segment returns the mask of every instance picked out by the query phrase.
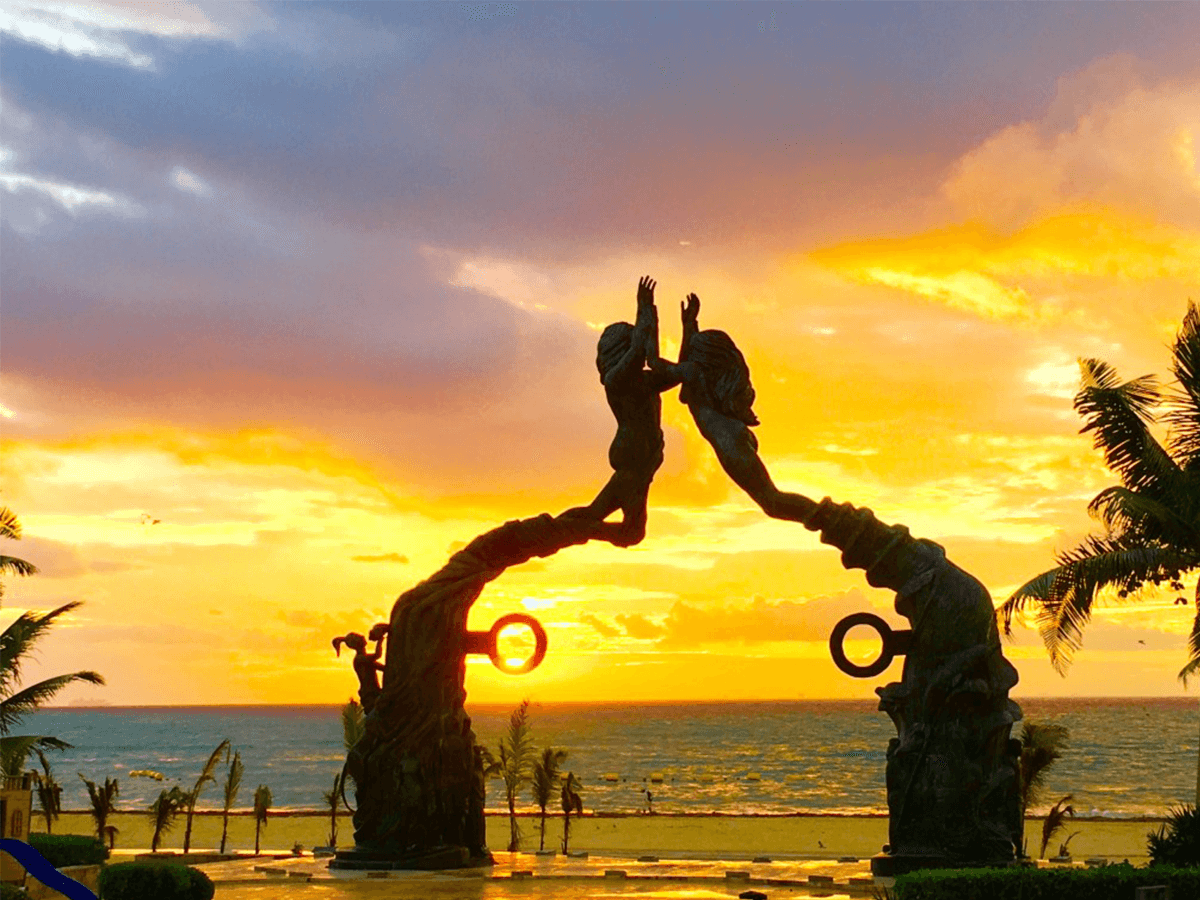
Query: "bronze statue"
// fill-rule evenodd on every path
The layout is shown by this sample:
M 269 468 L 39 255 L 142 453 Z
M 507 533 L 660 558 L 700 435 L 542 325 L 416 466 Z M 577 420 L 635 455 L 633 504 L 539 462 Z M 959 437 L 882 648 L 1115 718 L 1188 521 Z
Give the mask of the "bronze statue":
M 868 583 L 896 591 L 895 610 L 912 622 L 912 631 L 885 635 L 885 652 L 907 654 L 901 681 L 878 689 L 880 709 L 888 713 L 899 732 L 888 748 L 887 793 L 890 815 L 888 848 L 872 862 L 873 872 L 883 875 L 934 865 L 1013 861 L 1022 846 L 1023 826 L 1019 800 L 1019 742 L 1011 739 L 1011 727 L 1023 714 L 1007 693 L 1018 681 L 1017 671 L 1002 655 L 991 595 L 979 581 L 949 561 L 938 543 L 912 538 L 904 525 L 885 526 L 867 509 L 778 490 L 759 456 L 757 441 L 749 428 L 759 422 L 751 410 L 754 395 L 744 357 L 724 332 L 698 331 L 699 298 L 692 294 L 683 310 L 684 342 L 678 369 L 686 389 L 680 394 L 725 471 L 771 517 L 799 522 L 842 551 L 843 566 L 865 569 Z
M 376 623 L 369 632 L 369 639 L 375 641 L 375 650 L 371 653 L 367 652 L 367 639 L 357 632 L 351 632 L 344 636 L 334 638 L 332 644 L 335 650 L 335 655 L 339 656 L 342 642 L 356 653 L 352 665 L 359 682 L 360 702 L 365 716 L 370 714 L 381 691 L 378 676 L 385 668 L 378 662 L 382 655 L 381 644 L 389 629 L 387 623 Z
M 664 440 L 661 425 L 661 393 L 677 385 L 680 379 L 670 366 L 659 366 L 658 320 L 654 299 L 655 280 L 645 275 L 638 283 L 636 325 L 620 322 L 607 326 L 599 339 L 596 363 L 610 408 L 617 421 L 617 432 L 609 448 L 609 461 L 614 473 L 590 505 L 569 510 L 567 515 L 579 515 L 601 522 L 618 509 L 623 513 L 622 522 L 599 525 L 597 534 L 617 546 L 631 546 L 643 540 L 646 531 L 648 491 L 653 478 L 663 461 Z
M 1010 862 L 1021 845 L 1023 826 L 1019 801 L 1019 744 L 1009 734 L 1022 712 L 1007 696 L 1018 678 L 1002 655 L 990 595 L 981 583 L 949 561 L 938 544 L 912 538 L 905 526 L 882 524 L 870 510 L 778 490 L 758 453 L 749 366 L 733 341 L 724 331 L 698 330 L 699 298 L 692 293 L 681 307 L 683 339 L 678 363 L 659 358 L 653 279 L 639 281 L 637 324 L 617 323 L 604 329 L 596 362 L 618 428 L 608 454 L 614 473 L 593 502 L 553 517 L 547 514 L 506 523 L 475 538 L 435 574 L 398 597 L 388 624 L 372 628 L 375 651 L 355 632 L 333 641 L 353 648 L 366 720 L 364 735 L 350 751 L 345 768 L 356 786 L 355 849 L 338 852 L 334 868 L 451 868 L 490 862 L 484 838 L 482 756 L 464 708 L 465 655 L 484 651 L 497 661 L 497 631 L 522 615 L 503 616 L 489 632 L 468 632 L 467 614 L 485 586 L 511 566 L 598 538 L 625 547 L 644 539 L 648 489 L 663 460 L 660 393 L 682 383 L 681 398 L 727 474 L 771 517 L 799 522 L 841 550 L 845 567 L 865 569 L 868 583 L 896 591 L 895 610 L 911 621 L 911 631 L 885 633 L 885 655 L 906 654 L 902 681 L 879 689 L 880 707 L 890 715 L 899 735 L 889 743 L 887 773 L 891 841 L 872 869 L 884 875 L 929 865 Z M 839 656 L 840 640 L 863 613 L 835 628 L 835 658 L 854 675 L 878 674 L 887 664 L 856 668 Z M 503 671 L 529 671 L 546 651 L 545 632 L 531 619 L 538 648 L 527 663 Z M 389 633 L 385 662 L 380 664 L 383 632 Z M 620 509 L 621 522 L 604 521 Z

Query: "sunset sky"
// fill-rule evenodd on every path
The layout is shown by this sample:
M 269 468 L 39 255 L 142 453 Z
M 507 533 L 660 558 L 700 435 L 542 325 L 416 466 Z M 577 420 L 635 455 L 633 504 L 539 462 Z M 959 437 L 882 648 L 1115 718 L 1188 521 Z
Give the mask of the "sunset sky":
M 1168 348 L 1191 298 L 1200 301 L 1200 4 L 250 4 L 38 3 L 0 2 L 1 502 L 20 514 L 26 538 L 2 549 L 38 564 L 41 575 L 8 581 L 0 621 L 77 599 L 86 604 L 47 639 L 31 677 L 90 667 L 109 680 L 60 695 L 73 704 L 339 703 L 356 688 L 347 657 L 335 658 L 329 639 L 385 619 L 396 596 L 440 567 L 453 550 L 500 522 L 588 503 L 605 481 L 614 423 L 593 363 L 603 325 L 633 318 L 638 276 L 656 277 L 665 356 L 678 353 L 678 302 L 691 290 L 702 297 L 701 325 L 730 331 L 747 357 L 757 392 L 761 454 L 780 487 L 858 504 L 940 543 L 1000 601 L 1093 528 L 1086 502 L 1113 481 L 1072 408 L 1080 356 L 1105 358 L 1126 378 L 1167 371 Z M 651 490 L 648 538 L 633 550 L 592 543 L 508 571 L 476 603 L 470 624 L 482 630 L 504 612 L 531 611 L 546 625 L 551 649 L 538 671 L 516 678 L 473 660 L 466 681 L 473 701 L 868 697 L 901 668 L 866 682 L 836 671 L 825 644 L 834 622 L 852 611 L 875 610 L 899 626 L 889 592 L 873 590 L 802 526 L 769 520 L 730 484 L 673 392 L 663 399 L 667 459 Z M 1022 674 L 1015 695 L 1177 695 L 1192 609 L 1172 606 L 1173 593 L 1100 611 L 1067 678 L 1054 673 L 1034 630 L 1005 647 Z

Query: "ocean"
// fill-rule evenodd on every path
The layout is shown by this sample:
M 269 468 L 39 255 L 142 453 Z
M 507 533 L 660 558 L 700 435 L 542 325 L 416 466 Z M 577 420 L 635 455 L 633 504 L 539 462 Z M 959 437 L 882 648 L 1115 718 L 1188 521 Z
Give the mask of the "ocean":
M 565 767 L 582 779 L 584 803 L 589 810 L 618 813 L 644 810 L 650 789 L 654 811 L 669 813 L 886 813 L 884 778 L 886 745 L 895 732 L 890 720 L 870 701 L 764 701 L 760 702 L 532 704 L 530 714 L 535 744 L 568 751 Z M 228 737 L 246 767 L 236 808 L 247 808 L 259 783 L 271 787 L 275 809 L 317 809 L 344 761 L 338 706 L 262 706 L 250 707 L 51 708 L 26 717 L 18 732 L 54 735 L 74 744 L 74 749 L 51 755 L 53 770 L 63 786 L 63 809 L 87 809 L 87 794 L 77 772 L 94 781 L 119 778 L 118 809 L 145 809 L 164 786 L 191 787 L 212 750 Z M 1078 815 L 1115 817 L 1162 816 L 1172 804 L 1195 799 L 1200 710 L 1192 698 L 1114 699 L 1020 699 L 1027 720 L 1068 726 L 1072 738 L 1064 757 L 1049 771 L 1043 806 L 1070 792 Z M 467 705 L 477 737 L 495 752 L 512 707 Z M 220 808 L 224 767 L 201 796 L 198 808 Z M 502 809 L 502 783 L 489 783 L 488 809 Z M 160 772 L 164 781 L 128 774 L 140 769 Z

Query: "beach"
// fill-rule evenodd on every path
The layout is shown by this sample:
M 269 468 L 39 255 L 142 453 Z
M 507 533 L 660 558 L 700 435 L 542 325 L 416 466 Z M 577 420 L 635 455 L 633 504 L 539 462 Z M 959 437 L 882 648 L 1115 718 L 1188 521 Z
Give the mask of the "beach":
M 572 818 L 570 849 L 615 857 L 658 855 L 669 858 L 748 860 L 758 856 L 803 859 L 867 858 L 878 852 L 887 840 L 888 821 L 885 816 L 668 814 L 636 815 L 589 814 Z M 1051 841 L 1048 856 L 1074 831 L 1069 850 L 1076 860 L 1097 857 L 1140 864 L 1146 861 L 1146 834 L 1162 825 L 1160 819 L 1088 819 L 1075 819 Z M 261 834 L 261 851 L 290 851 L 296 843 L 308 850 L 328 843 L 330 816 L 313 811 L 286 811 L 271 815 Z M 124 851 L 149 848 L 152 832 L 147 812 L 116 812 L 109 821 L 119 829 L 115 848 Z M 219 847 L 222 825 L 220 812 L 198 811 L 193 822 L 192 851 L 208 851 Z M 254 818 L 248 813 L 230 814 L 227 851 L 246 852 L 254 850 Z M 55 824 L 54 833 L 89 834 L 95 829 L 90 815 L 84 812 L 67 812 Z M 488 845 L 493 851 L 506 849 L 509 837 L 508 816 L 487 815 Z M 535 813 L 517 815 L 523 836 L 522 851 L 538 850 L 540 819 Z M 562 815 L 546 816 L 546 848 L 559 849 L 562 831 Z M 160 850 L 181 850 L 186 821 L 181 817 L 161 842 Z M 1043 820 L 1030 817 L 1025 829 L 1031 855 L 1037 855 Z M 353 845 L 353 826 L 348 814 L 338 818 L 338 846 L 348 847 Z M 34 819 L 34 831 L 44 831 L 44 819 Z

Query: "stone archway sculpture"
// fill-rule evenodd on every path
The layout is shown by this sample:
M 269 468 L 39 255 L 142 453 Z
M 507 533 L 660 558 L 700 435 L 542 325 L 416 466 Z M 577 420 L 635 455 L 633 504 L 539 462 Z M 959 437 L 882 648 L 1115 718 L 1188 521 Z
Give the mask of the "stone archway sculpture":
M 913 624 L 910 632 L 883 631 L 885 657 L 906 654 L 902 680 L 879 689 L 880 705 L 898 728 L 888 747 L 889 844 L 871 866 L 881 876 L 927 866 L 1011 862 L 1021 846 L 1023 830 L 1019 801 L 1019 747 L 1009 733 L 1022 712 L 1007 694 L 1017 681 L 1016 671 L 1002 654 L 990 596 L 981 583 L 946 559 L 944 550 L 932 541 L 914 539 L 903 525 L 883 525 L 870 510 L 778 490 L 758 454 L 749 370 L 737 347 L 725 332 L 698 330 L 699 298 L 692 294 L 682 308 L 683 340 L 678 364 L 659 359 L 653 280 L 639 282 L 637 322 L 610 326 L 601 337 L 597 365 L 619 429 L 609 452 L 614 475 L 590 506 L 508 522 L 476 538 L 435 574 L 399 597 L 386 626 L 371 630 L 377 652 L 366 655 L 364 639 L 355 634 L 356 670 L 371 701 L 364 737 L 349 752 L 345 771 L 356 781 L 355 849 L 338 852 L 333 868 L 451 868 L 490 863 L 484 832 L 482 763 L 464 704 L 465 655 L 492 649 L 494 634 L 466 632 L 467 613 L 486 585 L 511 566 L 595 539 L 626 547 L 641 541 L 646 529 L 647 492 L 662 459 L 661 392 L 675 384 L 726 473 L 771 517 L 799 522 L 842 551 L 843 566 L 864 569 L 869 584 L 896 591 L 896 610 Z M 378 693 L 373 681 L 382 631 L 387 630 L 387 646 Z M 842 665 L 841 640 L 850 626 L 843 622 L 830 646 Z M 620 509 L 621 522 L 604 521 Z

